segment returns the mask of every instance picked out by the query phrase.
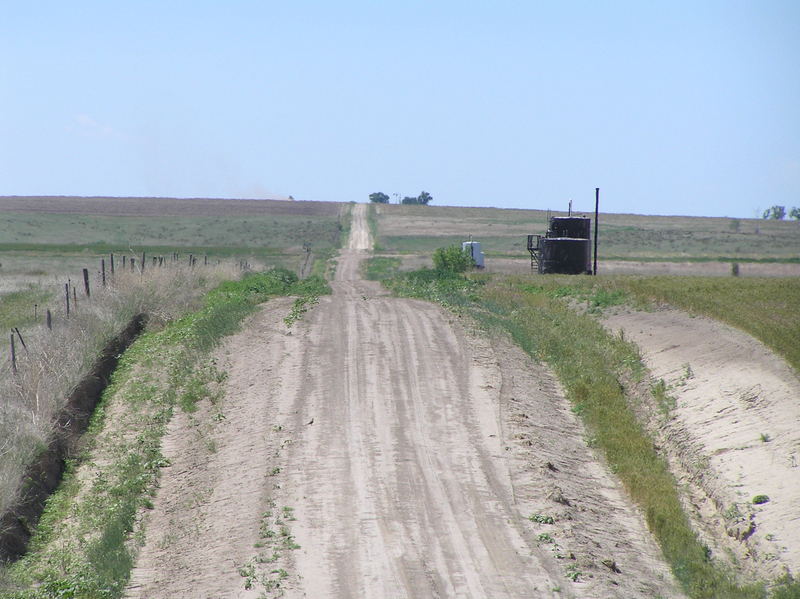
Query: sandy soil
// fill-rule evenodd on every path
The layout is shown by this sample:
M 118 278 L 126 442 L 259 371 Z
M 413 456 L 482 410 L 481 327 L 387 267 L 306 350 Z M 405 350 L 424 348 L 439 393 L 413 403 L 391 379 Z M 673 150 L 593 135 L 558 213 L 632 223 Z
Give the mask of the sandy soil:
M 677 404 L 669 419 L 660 426 L 662 441 L 681 480 L 691 492 L 689 506 L 708 541 L 724 554 L 732 552 L 739 560 L 741 567 L 762 577 L 781 575 L 787 567 L 796 576 L 800 571 L 800 441 L 800 378 L 787 364 L 751 336 L 712 320 L 675 311 L 638 312 L 624 310 L 605 319 L 606 326 L 615 331 L 621 330 L 642 349 L 647 364 L 656 378 L 663 378 Z M 769 503 L 753 505 L 755 495 L 768 495 Z
M 129 597 L 255 597 L 264 591 L 269 596 L 321 598 L 524 597 L 681 597 L 642 521 L 600 459 L 583 443 L 585 433 L 551 375 L 502 337 L 488 341 L 432 303 L 388 297 L 377 284 L 360 280 L 358 266 L 370 244 L 362 206 L 356 206 L 350 247 L 341 252 L 333 292 L 289 332 L 279 319 L 289 306 L 285 299 L 269 303 L 242 332 L 229 339 L 219 358 L 230 374 L 220 406 L 194 415 L 201 427 L 182 416 L 174 421 L 164 447 L 174 464 L 163 471 L 161 487 L 147 526 L 147 538 L 130 585 Z M 553 517 L 552 523 L 530 521 L 532 514 Z M 225 419 L 212 418 L 217 408 Z

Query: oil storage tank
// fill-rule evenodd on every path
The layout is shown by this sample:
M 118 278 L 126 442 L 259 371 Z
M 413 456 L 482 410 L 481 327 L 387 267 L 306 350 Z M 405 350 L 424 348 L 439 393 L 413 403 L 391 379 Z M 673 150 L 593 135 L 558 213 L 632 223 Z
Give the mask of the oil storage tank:
M 540 274 L 556 273 L 561 274 L 591 274 L 591 248 L 589 239 L 562 237 L 545 237 L 540 241 L 541 247 L 538 263 L 538 270 Z
M 528 249 L 531 255 L 532 267 L 536 266 L 539 274 L 592 274 L 591 253 L 591 219 L 584 217 L 550 217 L 548 230 L 544 236 L 538 235 L 528 235 Z
M 547 236 L 554 238 L 561 238 L 590 239 L 591 223 L 591 219 L 584 217 L 571 217 L 551 217 L 549 230 Z

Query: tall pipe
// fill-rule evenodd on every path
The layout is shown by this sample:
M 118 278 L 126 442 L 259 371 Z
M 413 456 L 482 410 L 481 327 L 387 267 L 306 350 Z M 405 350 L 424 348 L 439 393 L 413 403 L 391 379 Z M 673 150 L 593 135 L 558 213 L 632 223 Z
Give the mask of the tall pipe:
M 599 188 L 596 188 L 595 220 L 594 243 L 594 252 L 593 275 L 596 276 L 597 274 L 597 263 L 598 241 L 598 227 L 599 205 Z

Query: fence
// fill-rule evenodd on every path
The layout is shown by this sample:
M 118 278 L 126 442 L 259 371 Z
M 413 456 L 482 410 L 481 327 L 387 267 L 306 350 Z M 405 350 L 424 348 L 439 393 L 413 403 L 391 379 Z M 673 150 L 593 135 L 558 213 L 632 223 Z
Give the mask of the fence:
M 43 317 L 43 323 L 48 331 L 52 331 L 59 318 L 68 319 L 78 313 L 80 301 L 91 301 L 94 287 L 99 286 L 103 289 L 114 284 L 115 278 L 121 258 L 121 268 L 124 272 L 144 275 L 147 268 L 163 269 L 171 266 L 184 265 L 194 268 L 200 265 L 207 267 L 209 263 L 209 255 L 203 255 L 201 263 L 199 257 L 191 253 L 184 257 L 178 252 L 173 252 L 169 255 L 147 256 L 146 252 L 134 256 L 110 254 L 100 259 L 99 269 L 90 275 L 90 268 L 83 268 L 81 272 L 82 285 L 77 286 L 69 276 L 64 284 L 60 310 L 54 310 L 49 307 L 45 308 L 43 313 L 40 318 L 38 303 L 33 304 L 34 321 L 38 322 Z M 9 339 L 9 357 L 11 373 L 15 376 L 18 372 L 18 364 L 19 350 L 28 351 L 24 338 L 18 327 L 12 327 Z M 251 266 L 248 260 L 238 260 L 238 270 L 243 271 L 250 270 Z M 215 264 L 219 265 L 220 261 L 216 259 Z M 79 286 L 83 288 L 79 295 Z

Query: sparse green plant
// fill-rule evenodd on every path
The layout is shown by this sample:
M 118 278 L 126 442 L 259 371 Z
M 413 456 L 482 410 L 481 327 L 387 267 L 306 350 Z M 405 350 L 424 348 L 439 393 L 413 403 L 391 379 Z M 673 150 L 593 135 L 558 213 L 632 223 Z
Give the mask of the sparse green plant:
M 540 533 L 537 537 L 538 542 L 543 543 L 555 543 L 554 539 L 550 534 L 546 533 Z
M 538 514 L 534 514 L 528 517 L 530 521 L 542 524 L 555 524 L 555 518 L 551 516 L 547 515 Z
M 318 296 L 301 296 L 296 299 L 292 307 L 290 314 L 284 318 L 284 322 L 288 328 L 291 328 L 296 321 L 300 320 L 305 313 L 318 302 Z
M 676 407 L 676 399 L 668 393 L 668 387 L 663 378 L 654 382 L 651 386 L 651 394 L 662 412 L 662 413 L 667 414 Z
M 734 521 L 742 518 L 743 516 L 740 507 L 737 503 L 732 503 L 723 513 L 724 518 L 729 521 Z
M 767 443 L 771 441 L 771 438 L 769 434 L 765 433 L 761 433 L 760 435 L 760 439 L 763 443 Z
M 759 495 L 754 496 L 752 500 L 752 503 L 758 505 L 766 503 L 770 501 L 770 499 L 767 495 L 763 494 L 759 494 Z
M 566 567 L 565 574 L 567 578 L 573 582 L 578 582 L 583 574 L 580 570 L 577 564 L 571 564 Z

